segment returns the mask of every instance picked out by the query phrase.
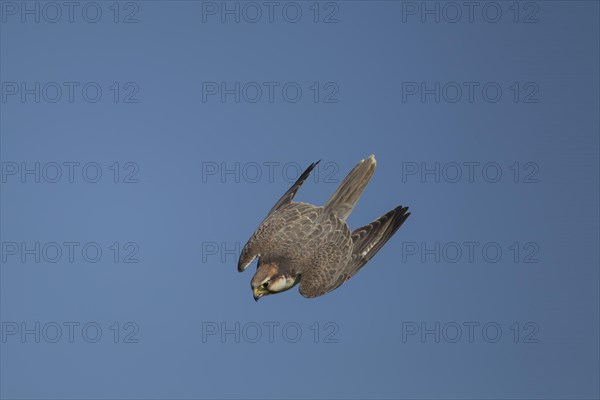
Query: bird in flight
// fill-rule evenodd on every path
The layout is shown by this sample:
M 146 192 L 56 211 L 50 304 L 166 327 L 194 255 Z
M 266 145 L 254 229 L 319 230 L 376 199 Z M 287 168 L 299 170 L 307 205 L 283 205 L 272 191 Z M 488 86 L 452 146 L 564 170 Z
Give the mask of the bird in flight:
M 253 296 L 256 301 L 263 296 L 283 292 L 300 283 L 300 295 L 309 298 L 318 297 L 334 290 L 353 276 L 372 258 L 400 227 L 409 216 L 408 207 L 398 206 L 372 222 L 351 232 L 346 221 L 372 176 L 376 165 L 376 158 L 372 155 L 365 160 L 361 160 L 350 172 L 324 206 L 320 207 L 306 203 L 292 201 L 296 193 L 318 163 L 312 163 L 269 212 L 242 250 L 238 264 L 238 271 L 242 272 L 258 257 L 257 271 L 251 281 Z

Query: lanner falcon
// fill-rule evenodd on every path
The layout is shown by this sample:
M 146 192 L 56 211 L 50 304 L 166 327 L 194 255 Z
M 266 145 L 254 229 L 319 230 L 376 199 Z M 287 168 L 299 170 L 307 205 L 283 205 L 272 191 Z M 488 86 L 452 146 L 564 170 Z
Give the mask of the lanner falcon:
M 408 207 L 399 206 L 367 225 L 352 231 L 345 222 L 374 173 L 376 162 L 373 154 L 368 159 L 360 161 L 345 178 L 330 199 L 321 207 L 305 203 L 292 201 L 297 191 L 318 163 L 312 163 L 292 186 L 279 200 L 270 211 L 242 250 L 238 264 L 238 271 L 242 272 L 259 256 L 257 270 L 251 281 L 254 299 L 257 300 L 263 296 L 285 291 L 300 283 L 300 292 L 304 297 L 311 298 L 320 296 L 336 289 L 354 275 L 372 258 L 400 227 L 409 216 Z

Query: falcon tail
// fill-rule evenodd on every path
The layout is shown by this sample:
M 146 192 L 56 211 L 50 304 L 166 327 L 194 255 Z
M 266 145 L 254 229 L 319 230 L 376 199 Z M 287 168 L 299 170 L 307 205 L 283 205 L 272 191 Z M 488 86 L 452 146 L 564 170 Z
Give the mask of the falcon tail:
M 362 193 L 366 187 L 374 173 L 376 162 L 374 155 L 372 155 L 365 160 L 361 160 L 351 171 L 345 178 L 337 189 L 324 206 L 325 210 L 332 212 L 341 220 L 345 221 L 352 211 Z

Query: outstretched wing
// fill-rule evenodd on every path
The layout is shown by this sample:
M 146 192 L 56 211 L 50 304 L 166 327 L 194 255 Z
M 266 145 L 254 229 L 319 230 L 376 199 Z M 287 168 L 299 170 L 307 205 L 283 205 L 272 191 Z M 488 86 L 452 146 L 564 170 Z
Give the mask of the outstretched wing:
M 371 223 L 355 230 L 352 234 L 353 245 L 354 244 L 352 257 L 349 263 L 344 269 L 345 281 L 349 279 L 373 257 L 395 233 L 411 214 L 407 212 L 409 207 L 399 206 Z
M 291 202 L 299 189 L 308 177 L 314 168 L 319 164 L 320 160 L 312 163 L 302 174 L 297 180 L 290 188 L 279 200 L 269 212 L 267 215 L 267 217 L 282 206 Z
M 317 297 L 327 293 L 337 288 L 358 272 L 382 247 L 394 234 L 409 216 L 408 207 L 399 206 L 369 224 L 357 229 L 353 231 L 351 236 L 353 248 L 350 260 L 344 264 L 335 266 L 335 274 L 327 273 L 320 271 L 325 266 L 316 264 L 311 269 L 308 274 L 303 274 L 301 281 L 301 294 L 306 297 Z M 326 264 L 325 269 L 329 272 L 332 267 Z M 309 290 L 303 290 L 303 284 L 311 289 Z
M 241 272 L 247 268 L 259 254 L 258 248 L 258 244 L 267 233 L 266 231 L 273 231 L 282 227 L 272 226 L 279 221 L 271 221 L 270 226 L 266 227 L 265 223 L 272 214 L 283 206 L 292 202 L 298 190 L 309 176 L 311 172 L 321 160 L 313 163 L 307 168 L 290 188 L 278 201 L 269 212 L 261 224 L 243 248 L 238 263 L 238 271 Z

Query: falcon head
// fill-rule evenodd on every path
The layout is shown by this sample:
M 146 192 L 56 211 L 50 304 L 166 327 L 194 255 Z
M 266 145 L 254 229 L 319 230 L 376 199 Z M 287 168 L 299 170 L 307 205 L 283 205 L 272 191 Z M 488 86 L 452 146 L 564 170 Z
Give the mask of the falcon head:
M 251 285 L 255 301 L 264 296 L 271 294 L 279 293 L 287 290 L 293 287 L 299 280 L 299 275 L 294 275 L 282 273 L 279 268 L 277 263 L 259 263 L 255 274 L 251 281 Z

